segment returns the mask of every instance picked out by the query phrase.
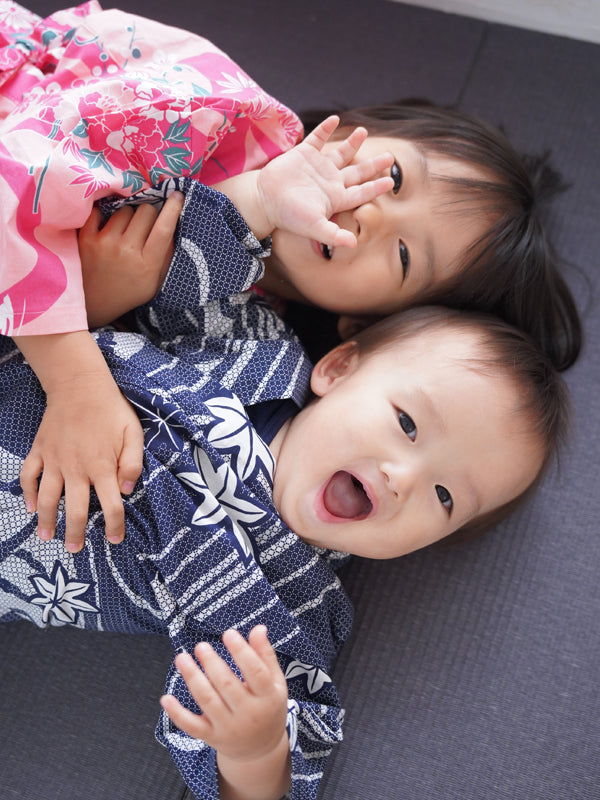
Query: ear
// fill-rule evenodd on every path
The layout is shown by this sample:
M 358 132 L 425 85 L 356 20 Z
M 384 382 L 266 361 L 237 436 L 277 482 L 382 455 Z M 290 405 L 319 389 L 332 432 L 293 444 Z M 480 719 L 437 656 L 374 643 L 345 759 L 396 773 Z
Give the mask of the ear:
M 324 396 L 332 386 L 355 370 L 359 359 L 359 349 L 356 341 L 348 341 L 339 345 L 329 352 L 319 360 L 313 369 L 311 376 L 311 389 L 316 396 Z

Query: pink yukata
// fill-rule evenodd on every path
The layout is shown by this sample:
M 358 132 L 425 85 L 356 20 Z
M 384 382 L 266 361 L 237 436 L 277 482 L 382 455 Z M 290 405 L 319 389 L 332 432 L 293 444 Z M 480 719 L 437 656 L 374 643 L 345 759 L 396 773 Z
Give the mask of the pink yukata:
M 302 127 L 295 114 L 262 90 L 236 63 L 207 40 L 185 31 L 116 10 L 103 11 L 95 1 L 56 13 L 44 20 L 10 0 L 0 0 L 0 335 L 38 335 L 87 329 L 76 232 L 86 221 L 96 200 L 111 195 L 127 196 L 172 177 L 191 176 L 208 185 L 246 170 L 257 168 L 301 139 Z

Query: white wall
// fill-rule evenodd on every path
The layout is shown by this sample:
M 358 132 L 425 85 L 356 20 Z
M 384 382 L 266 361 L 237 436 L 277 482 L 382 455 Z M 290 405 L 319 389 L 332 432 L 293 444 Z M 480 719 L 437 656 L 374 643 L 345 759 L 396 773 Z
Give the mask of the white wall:
M 516 26 L 593 42 L 600 43 L 600 0 L 400 0 L 410 4 Z

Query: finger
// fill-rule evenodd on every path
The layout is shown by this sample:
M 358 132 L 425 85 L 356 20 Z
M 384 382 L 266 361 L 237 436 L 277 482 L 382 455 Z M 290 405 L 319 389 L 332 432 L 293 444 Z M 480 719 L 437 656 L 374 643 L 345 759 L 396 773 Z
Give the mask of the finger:
M 168 253 L 173 249 L 175 232 L 184 203 L 184 195 L 180 192 L 173 192 L 167 199 L 156 220 L 148 236 L 144 249 L 144 255 L 151 252 L 156 263 L 163 263 Z
M 353 209 L 371 201 L 380 195 L 389 191 L 393 188 L 393 180 L 387 177 L 384 177 L 355 186 L 351 186 L 347 188 L 344 194 L 343 199 L 335 208 L 336 213 L 348 209 Z
M 43 466 L 43 459 L 32 451 L 26 458 L 23 463 L 20 475 L 20 482 L 26 507 L 29 513 L 34 513 L 37 507 L 38 495 L 38 479 L 42 472 Z
M 371 180 L 390 168 L 394 161 L 394 156 L 390 153 L 382 153 L 370 159 L 351 164 L 343 169 L 344 186 L 348 187 L 354 185 L 362 184 Z M 390 174 L 384 176 L 389 179 L 394 185 Z
M 336 115 L 332 115 L 328 117 L 311 131 L 305 138 L 303 143 L 307 144 L 320 150 L 329 139 L 338 126 L 339 122 L 339 117 Z
M 141 250 L 153 228 L 157 218 L 159 209 L 154 205 L 150 203 L 145 203 L 136 207 L 130 220 L 127 226 L 127 236 L 133 241 L 139 244 L 139 249 Z
M 358 127 L 352 131 L 350 135 L 341 141 L 329 155 L 336 167 L 341 168 L 349 164 L 354 158 L 367 137 L 368 133 L 364 127 Z
M 94 487 L 104 516 L 105 534 L 109 542 L 113 544 L 118 544 L 123 541 L 125 534 L 125 518 L 123 500 L 121 495 L 116 473 L 112 473 L 94 480 Z M 86 517 L 88 512 L 86 508 Z
M 98 207 L 94 205 L 88 218 L 79 231 L 79 237 L 97 234 L 102 226 L 105 218 L 103 214 Z
M 187 709 L 172 695 L 165 695 L 159 699 L 162 707 L 176 726 L 193 738 L 205 740 L 212 728 L 208 720 L 205 716 L 196 714 Z
M 85 539 L 85 529 L 88 518 L 90 490 L 89 480 L 79 477 L 73 478 L 66 478 L 65 483 L 65 518 L 66 522 L 65 537 L 65 547 L 68 552 L 75 553 L 80 551 L 83 547 Z
M 248 639 L 249 644 L 258 657 L 261 661 L 268 676 L 270 687 L 274 683 L 287 693 L 287 687 L 284 676 L 277 658 L 277 655 L 268 638 L 267 629 L 265 625 L 258 625 L 251 630 Z
M 331 220 L 323 220 L 313 226 L 313 238 L 321 243 L 333 246 L 338 246 L 355 247 L 357 243 L 355 235 L 351 232 L 345 229 L 341 228 Z
M 123 446 L 118 461 L 118 465 L 117 478 L 120 490 L 124 494 L 130 494 L 133 490 L 137 481 L 141 474 L 143 466 L 144 440 L 143 430 L 140 423 L 136 422 L 128 425 L 125 429 L 124 434 Z
M 176 656 L 175 661 L 176 666 L 183 678 L 193 698 L 209 719 L 219 718 L 224 712 L 228 714 L 228 709 L 217 691 L 205 673 L 198 666 L 189 653 L 181 653 Z M 196 656 L 206 648 L 217 658 L 216 654 L 208 644 L 202 643 L 195 647 Z
M 258 652 L 237 631 L 230 629 L 223 634 L 223 641 L 228 650 L 242 674 L 244 681 L 253 693 L 261 694 L 271 689 L 273 683 L 270 673 Z M 260 635 L 253 637 L 259 647 L 264 648 Z M 266 629 L 263 625 L 264 631 L 264 638 L 266 638 Z M 271 647 L 267 638 L 267 646 Z
M 110 235 L 111 234 L 117 236 L 122 235 L 127 228 L 135 212 L 135 208 L 130 205 L 125 205 L 113 213 L 109 218 L 104 226 L 103 231 Z
M 63 488 L 63 478 L 60 472 L 56 472 L 45 467 L 40 481 L 37 504 L 38 514 L 38 534 L 44 541 L 53 538 L 56 526 L 57 510 L 57 506 L 61 496 Z
M 232 711 L 237 707 L 244 691 L 243 685 L 239 679 L 225 662 L 208 643 L 199 643 L 195 649 L 195 654 L 201 664 L 205 674 L 222 704 Z

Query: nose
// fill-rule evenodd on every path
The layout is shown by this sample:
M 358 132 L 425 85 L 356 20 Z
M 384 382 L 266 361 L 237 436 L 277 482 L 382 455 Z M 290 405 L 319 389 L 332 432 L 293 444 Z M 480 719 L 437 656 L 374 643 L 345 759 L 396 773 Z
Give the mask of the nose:
M 382 462 L 380 468 L 386 488 L 401 502 L 405 502 L 414 490 L 419 480 L 421 470 L 415 460 L 411 462 L 403 460 L 402 462 L 394 461 Z
M 373 240 L 384 232 L 386 216 L 385 210 L 386 204 L 386 200 L 385 196 L 381 195 L 369 202 L 365 203 L 349 212 L 348 222 L 344 226 L 349 228 L 355 235 L 359 241 L 364 243 Z

